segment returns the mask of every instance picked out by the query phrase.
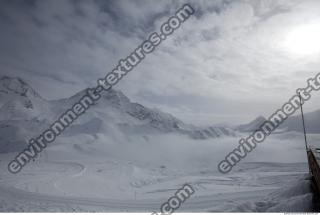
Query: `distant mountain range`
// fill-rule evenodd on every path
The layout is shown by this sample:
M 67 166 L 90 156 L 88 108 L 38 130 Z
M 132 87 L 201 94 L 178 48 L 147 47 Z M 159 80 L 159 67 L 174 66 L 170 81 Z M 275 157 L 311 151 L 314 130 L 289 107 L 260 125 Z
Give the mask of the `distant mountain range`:
M 315 111 L 307 113 L 304 114 L 305 120 L 306 129 L 307 133 L 320 133 L 320 110 Z M 303 132 L 303 128 L 301 114 L 298 115 L 290 117 L 283 122 L 278 128 L 279 129 L 283 131 L 292 131 Z M 262 116 L 260 116 L 255 119 L 249 123 L 247 124 L 240 125 L 236 127 L 236 130 L 242 132 L 252 132 L 258 129 L 267 119 Z
M 132 102 L 122 92 L 111 89 L 103 94 L 101 99 L 82 116 L 73 123 L 62 135 L 68 137 L 83 134 L 92 135 L 95 139 L 100 132 L 114 138 L 124 135 L 132 135 L 145 137 L 145 135 L 156 134 L 166 134 L 171 133 L 188 136 L 193 139 L 200 139 L 217 138 L 227 136 L 235 136 L 237 132 L 251 132 L 257 130 L 266 119 L 262 116 L 258 117 L 250 123 L 237 126 L 234 128 L 219 126 L 200 127 L 185 123 L 172 115 L 156 109 L 148 108 L 140 104 Z M 4 76 L 0 78 L 0 153 L 16 151 L 23 149 L 30 138 L 36 137 L 53 122 L 66 110 L 79 100 L 87 92 L 84 90 L 68 98 L 50 101 L 45 99 L 21 78 Z M 320 133 L 320 110 L 313 112 L 305 113 L 306 128 L 308 133 Z M 293 131 L 302 132 L 301 116 L 297 115 L 289 118 L 278 128 L 282 131 Z
M 65 136 L 74 136 L 85 133 L 96 137 L 100 133 L 106 134 L 110 136 L 125 135 L 138 135 L 155 134 L 174 133 L 188 136 L 194 139 L 200 139 L 215 138 L 223 136 L 234 136 L 235 132 L 229 128 L 219 126 L 199 127 L 185 123 L 170 114 L 157 110 L 146 107 L 140 104 L 131 102 L 122 92 L 111 89 L 103 94 L 102 98 L 82 116 L 73 123 L 63 134 Z M 69 108 L 81 98 L 85 94 L 85 90 L 82 91 L 69 98 L 51 101 L 46 100 L 21 78 L 4 76 L 0 78 L 0 152 L 9 152 L 23 149 L 26 145 L 29 138 L 36 137 L 54 121 L 59 117 L 59 115 Z

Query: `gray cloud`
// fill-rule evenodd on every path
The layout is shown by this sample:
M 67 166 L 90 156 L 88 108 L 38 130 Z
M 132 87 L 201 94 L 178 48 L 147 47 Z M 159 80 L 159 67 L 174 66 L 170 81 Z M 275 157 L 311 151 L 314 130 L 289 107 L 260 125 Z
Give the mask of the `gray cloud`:
M 70 96 L 82 89 L 94 85 L 97 78 L 104 77 L 116 64 L 119 59 L 125 57 L 153 31 L 158 30 L 162 22 L 177 10 L 183 3 L 188 2 L 196 9 L 196 15 L 189 20 L 128 76 L 116 86 L 131 98 L 139 102 L 168 111 L 190 121 L 197 120 L 201 123 L 207 123 L 237 120 L 244 121 L 261 114 L 267 115 L 289 97 L 297 87 L 303 86 L 306 78 L 313 75 L 319 67 L 319 58 L 313 57 L 300 59 L 280 47 L 284 36 L 294 26 L 319 19 L 320 2 L 316 1 L 288 0 L 265 0 L 211 1 L 207 0 L 177 1 L 163 1 L 123 0 L 117 1 L 36 0 L 32 1 L 0 1 L 0 74 L 19 76 L 27 80 L 44 96 L 52 99 Z M 317 103 L 312 101 L 308 109 L 316 108 Z M 203 120 L 198 120 L 201 114 Z

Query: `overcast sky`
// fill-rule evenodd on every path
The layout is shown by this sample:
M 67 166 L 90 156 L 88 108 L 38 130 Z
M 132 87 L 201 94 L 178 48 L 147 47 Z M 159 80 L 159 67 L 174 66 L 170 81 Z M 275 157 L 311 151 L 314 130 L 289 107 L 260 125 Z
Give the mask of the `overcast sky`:
M 199 124 L 209 124 L 225 122 L 247 122 L 259 115 L 269 116 L 294 94 L 296 89 L 305 86 L 305 80 L 320 71 L 320 60 L 319 56 L 320 44 L 309 34 L 300 36 L 305 26 L 316 34 L 320 32 L 320 1 L 294 0 L 270 0 L 202 1 L 188 1 L 196 9 L 196 14 L 188 20 L 127 76 L 114 88 L 124 92 L 131 100 L 169 112 L 188 122 Z M 25 80 L 46 99 L 56 99 L 70 96 L 87 87 L 95 86 L 97 78 L 102 78 L 116 66 L 118 60 L 127 56 L 153 31 L 157 31 L 162 23 L 187 1 L 127 0 L 101 1 L 50 0 L 28 1 L 0 0 L 0 75 L 19 76 Z M 305 107 L 308 112 L 319 108 L 319 91 Z M 302 39 L 314 45 L 305 50 Z M 297 44 L 289 40 L 300 34 Z

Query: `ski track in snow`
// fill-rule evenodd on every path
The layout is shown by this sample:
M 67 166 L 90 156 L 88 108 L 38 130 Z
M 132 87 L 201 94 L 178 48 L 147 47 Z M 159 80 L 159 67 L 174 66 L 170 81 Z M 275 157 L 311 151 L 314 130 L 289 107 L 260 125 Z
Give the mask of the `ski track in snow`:
M 59 174 L 52 174 L 43 172 L 41 177 L 36 179 L 32 177 L 28 180 L 15 179 L 15 176 L 10 176 L 6 179 L 0 180 L 0 187 L 1 199 L 5 199 L 18 204 L 30 204 L 30 202 L 36 202 L 43 205 L 63 205 L 64 207 L 56 206 L 57 210 L 96 211 L 125 212 L 125 211 L 136 212 L 145 212 L 158 211 L 161 204 L 174 194 L 175 189 L 168 190 L 156 189 L 152 192 L 160 194 L 164 191 L 160 198 L 150 199 L 131 199 L 125 200 L 98 198 L 92 198 L 73 196 L 66 196 L 61 185 L 67 179 L 81 178 L 86 172 L 87 168 L 84 164 L 68 161 L 48 162 L 47 163 L 57 167 Z M 303 176 L 302 172 L 267 172 L 263 173 L 259 172 L 243 173 L 240 172 L 228 175 L 194 176 L 188 176 L 166 180 L 164 180 L 164 183 L 168 182 L 176 185 L 177 188 L 186 181 L 190 181 L 196 191 L 195 195 L 186 201 L 178 211 L 196 212 L 203 211 L 232 210 L 232 207 L 242 211 L 241 205 L 254 200 L 256 201 L 280 188 L 280 184 L 270 185 L 265 185 L 259 182 L 269 177 L 269 182 L 273 180 L 278 180 L 277 177 L 281 176 L 285 177 L 297 175 Z M 42 183 L 51 184 L 59 191 L 61 195 L 52 195 L 45 193 L 28 191 L 21 188 L 22 183 L 26 184 L 31 183 Z M 159 183 L 157 187 L 165 187 Z M 9 180 L 11 185 L 7 184 Z M 67 206 L 68 209 L 62 209 Z M 31 211 L 36 210 L 34 207 Z M 209 188 L 209 192 L 205 191 Z M 257 210 L 253 207 L 252 210 Z

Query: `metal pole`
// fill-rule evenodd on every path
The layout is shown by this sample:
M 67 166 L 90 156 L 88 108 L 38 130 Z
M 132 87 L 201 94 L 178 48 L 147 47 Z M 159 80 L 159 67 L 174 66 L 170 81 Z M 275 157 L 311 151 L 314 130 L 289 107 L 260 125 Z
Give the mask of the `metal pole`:
M 302 100 L 300 92 L 299 95 L 300 101 L 300 105 L 302 120 L 304 133 L 305 145 L 306 151 L 308 151 L 307 142 L 306 132 L 305 123 L 303 111 L 302 104 Z
M 304 134 L 305 146 L 306 151 L 307 155 L 307 159 L 309 168 L 309 174 L 312 174 L 311 166 L 310 165 L 309 157 L 310 155 L 308 154 L 313 152 L 309 152 L 308 149 L 307 143 L 306 130 L 305 126 L 304 115 L 302 106 L 302 102 L 301 93 L 299 93 L 300 105 L 302 119 L 303 127 Z

